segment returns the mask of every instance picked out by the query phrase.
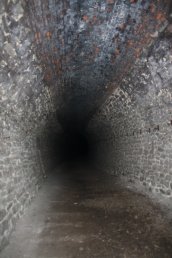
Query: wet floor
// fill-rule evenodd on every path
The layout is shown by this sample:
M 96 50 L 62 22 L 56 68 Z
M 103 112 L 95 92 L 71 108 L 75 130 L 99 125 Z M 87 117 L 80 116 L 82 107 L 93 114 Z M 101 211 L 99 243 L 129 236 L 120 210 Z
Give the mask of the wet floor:
M 121 186 L 110 177 L 108 177 L 98 172 L 74 168 L 57 170 L 53 175 L 49 176 L 34 201 L 18 224 L 16 229 L 11 238 L 10 243 L 0 255 L 1 258 L 91 258 L 95 257 L 104 258 L 172 258 L 172 223 L 166 220 L 165 216 L 157 205 L 153 204 L 152 201 L 140 194 L 131 191 Z

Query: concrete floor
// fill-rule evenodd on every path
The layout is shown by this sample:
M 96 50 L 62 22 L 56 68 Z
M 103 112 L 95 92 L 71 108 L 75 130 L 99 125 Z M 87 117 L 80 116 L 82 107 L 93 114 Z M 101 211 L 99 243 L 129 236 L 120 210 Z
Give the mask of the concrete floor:
M 62 169 L 61 172 L 57 171 L 48 178 L 38 195 L 18 224 L 16 229 L 11 238 L 10 243 L 0 255 L 1 258 L 91 258 L 95 257 L 104 258 L 172 258 L 172 223 L 166 220 L 164 215 L 158 206 L 152 203 L 152 201 L 142 195 L 123 188 L 123 187 L 116 183 L 112 183 L 112 179 L 98 172 L 81 170 L 73 167 L 69 169 Z

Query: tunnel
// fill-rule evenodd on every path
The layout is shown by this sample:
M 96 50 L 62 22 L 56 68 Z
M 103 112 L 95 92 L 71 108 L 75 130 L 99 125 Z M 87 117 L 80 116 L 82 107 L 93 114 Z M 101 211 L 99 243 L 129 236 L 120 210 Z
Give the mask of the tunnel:
M 172 42 L 172 0 L 0 0 L 0 7 L 0 219 L 0 258 L 7 258 L 172 258 L 172 253 Z

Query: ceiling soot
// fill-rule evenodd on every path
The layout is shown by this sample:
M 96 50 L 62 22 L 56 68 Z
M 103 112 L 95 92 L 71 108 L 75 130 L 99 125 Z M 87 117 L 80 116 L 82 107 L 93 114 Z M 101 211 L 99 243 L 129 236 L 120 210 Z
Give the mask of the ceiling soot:
M 39 0 L 28 0 L 27 7 L 36 46 L 37 55 L 41 62 L 44 72 L 44 79 L 47 85 L 53 89 L 58 98 L 59 119 L 63 127 L 68 127 L 71 122 L 83 126 L 87 123 L 89 117 L 113 89 L 117 87 L 120 80 L 130 69 L 135 60 L 140 57 L 156 38 L 158 34 L 167 24 L 167 15 L 169 11 L 170 0 L 104 0 L 100 1 L 96 0 L 49 0 L 45 1 Z

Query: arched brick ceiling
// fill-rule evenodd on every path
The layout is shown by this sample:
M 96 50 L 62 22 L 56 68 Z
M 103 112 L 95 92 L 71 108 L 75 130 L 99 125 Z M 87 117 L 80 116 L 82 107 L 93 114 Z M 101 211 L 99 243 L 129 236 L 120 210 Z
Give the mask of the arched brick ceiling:
M 44 78 L 48 86 L 52 88 L 55 93 L 58 97 L 58 103 L 62 120 L 70 122 L 75 116 L 75 121 L 85 120 L 89 115 L 102 101 L 113 88 L 118 86 L 118 82 L 130 69 L 135 60 L 140 57 L 143 52 L 156 38 L 167 22 L 167 16 L 170 0 L 66 0 L 28 0 L 28 10 L 35 42 L 37 54 L 42 64 L 44 71 Z

